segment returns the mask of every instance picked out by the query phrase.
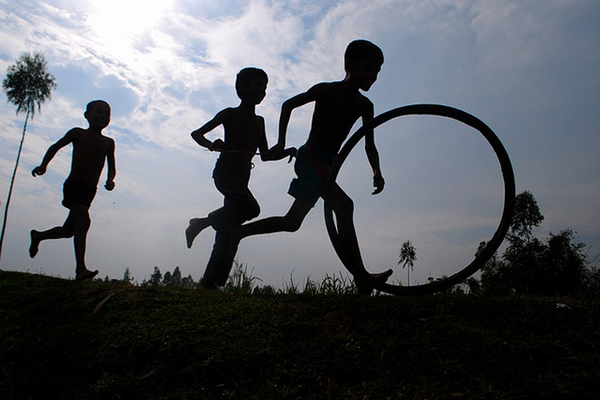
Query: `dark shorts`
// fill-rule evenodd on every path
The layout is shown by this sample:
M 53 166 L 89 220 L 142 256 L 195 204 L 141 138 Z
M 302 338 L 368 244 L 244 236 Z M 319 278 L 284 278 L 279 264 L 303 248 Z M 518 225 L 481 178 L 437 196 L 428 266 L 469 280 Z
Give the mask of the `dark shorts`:
M 320 197 L 319 193 L 322 186 L 327 180 L 335 157 L 318 146 L 310 144 L 305 144 L 298 149 L 294 166 L 297 177 L 291 183 L 288 192 L 294 198 L 314 206 Z
M 92 202 L 95 197 L 97 190 L 96 186 L 90 186 L 83 182 L 73 179 L 68 178 L 64 183 L 63 188 L 63 198 L 62 205 L 67 208 L 70 209 L 77 205 L 84 205 L 88 208 L 91 206 Z
M 216 188 L 224 195 L 224 200 L 223 207 L 214 211 L 209 215 L 212 219 L 211 223 L 216 230 L 228 224 L 241 224 L 254 218 L 260 214 L 260 206 L 248 187 L 249 183 L 251 168 L 251 163 L 245 162 L 237 157 L 228 155 L 223 153 L 218 160 L 213 173 L 213 177 Z

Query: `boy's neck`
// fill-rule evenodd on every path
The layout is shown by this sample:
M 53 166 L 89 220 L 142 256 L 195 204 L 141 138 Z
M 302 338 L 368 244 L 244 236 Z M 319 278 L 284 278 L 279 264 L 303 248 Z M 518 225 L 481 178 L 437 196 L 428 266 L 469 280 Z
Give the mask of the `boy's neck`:
M 254 114 L 255 114 L 256 104 L 254 104 L 250 102 L 244 101 L 243 102 L 243 99 L 238 107 L 240 110 Z
M 87 130 L 87 132 L 94 134 L 102 135 L 102 128 L 92 127 L 94 126 L 89 126 Z
M 343 79 L 345 80 L 340 81 L 341 86 L 346 90 L 350 91 L 351 92 L 359 92 L 360 88 L 360 86 L 356 80 L 352 79 L 352 77 L 348 75 Z

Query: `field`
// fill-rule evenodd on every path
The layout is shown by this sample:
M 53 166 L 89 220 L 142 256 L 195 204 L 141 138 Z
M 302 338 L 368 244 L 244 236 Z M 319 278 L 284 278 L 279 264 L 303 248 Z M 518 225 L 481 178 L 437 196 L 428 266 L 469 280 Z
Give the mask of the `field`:
M 581 298 L 485 297 L 450 294 L 421 297 L 285 294 L 239 294 L 159 287 L 155 288 L 97 281 L 83 283 L 33 274 L 0 271 L 0 399 L 461 399 L 522 399 L 533 398 L 600 399 L 600 299 Z

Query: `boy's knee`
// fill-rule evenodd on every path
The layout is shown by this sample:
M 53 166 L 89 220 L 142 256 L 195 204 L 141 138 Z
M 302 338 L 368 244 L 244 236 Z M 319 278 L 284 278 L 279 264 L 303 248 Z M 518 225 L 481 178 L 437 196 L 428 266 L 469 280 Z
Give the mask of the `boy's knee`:
M 283 218 L 283 230 L 289 232 L 295 232 L 299 230 L 302 224 L 303 220 L 303 219 L 294 218 L 287 216 Z
M 346 196 L 341 198 L 337 201 L 337 205 L 338 211 L 344 213 L 348 214 L 352 214 L 354 211 L 354 204 L 353 200 L 349 197 Z
M 246 215 L 246 221 L 248 221 L 257 217 L 260 215 L 260 206 L 257 204 L 254 205 L 250 207 L 248 207 Z
M 75 234 L 75 227 L 73 226 L 69 226 L 67 227 L 63 227 L 62 234 L 63 237 L 66 238 L 72 238 Z
M 91 223 L 91 218 L 86 209 L 85 212 L 81 212 L 77 213 L 74 229 L 87 229 L 90 227 Z

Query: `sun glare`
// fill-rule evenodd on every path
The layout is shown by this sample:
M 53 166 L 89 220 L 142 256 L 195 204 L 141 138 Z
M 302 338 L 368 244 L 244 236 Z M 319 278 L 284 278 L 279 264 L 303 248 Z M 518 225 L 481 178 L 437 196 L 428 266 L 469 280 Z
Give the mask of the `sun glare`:
M 91 12 L 88 18 L 88 22 L 90 26 L 103 41 L 110 45 L 124 45 L 123 41 L 127 42 L 134 37 L 147 31 L 157 24 L 166 11 L 171 7 L 173 1 L 167 0 L 103 0 L 92 3 Z

